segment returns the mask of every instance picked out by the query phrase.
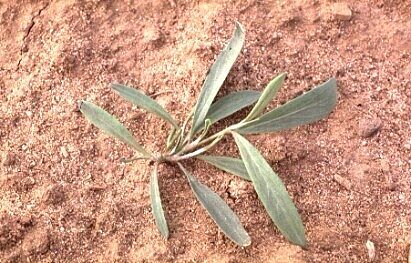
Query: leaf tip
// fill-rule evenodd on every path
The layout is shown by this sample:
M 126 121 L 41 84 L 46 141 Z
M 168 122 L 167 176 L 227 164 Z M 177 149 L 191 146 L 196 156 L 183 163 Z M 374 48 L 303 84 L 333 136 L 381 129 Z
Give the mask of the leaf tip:
M 251 245 L 252 242 L 250 237 L 248 235 L 248 238 L 243 242 L 245 243 L 241 244 L 242 247 L 246 247 Z
M 167 240 L 168 240 L 169 236 L 169 232 L 168 229 L 165 231 L 160 231 L 161 236 Z
M 337 87 L 337 82 L 336 78 L 333 77 L 329 79 L 325 82 L 322 84 L 325 86 L 329 89 L 332 89 L 334 93 L 335 91 L 336 93 Z
M 302 237 L 302 238 L 298 240 L 293 242 L 296 245 L 300 246 L 301 248 L 306 249 L 307 247 L 307 242 L 305 236 Z
M 329 90 L 330 94 L 330 97 L 332 101 L 332 108 L 334 108 L 337 102 L 337 82 L 336 78 L 332 77 L 334 78 L 330 78 L 324 85 L 326 85 Z M 330 112 L 332 110 L 331 108 Z
M 245 30 L 241 23 L 238 21 L 235 22 L 236 28 L 236 30 L 240 30 L 240 32 L 244 34 L 245 32 Z
M 287 72 L 283 72 L 279 74 L 273 81 L 277 81 L 276 82 L 278 81 L 279 85 L 280 88 L 283 84 L 287 76 Z
M 278 88 L 282 86 L 287 76 L 287 73 L 285 72 L 283 72 L 281 73 L 274 78 L 270 83 L 278 83 L 277 86 L 278 84 Z
M 337 82 L 336 78 L 333 77 L 329 79 L 329 80 L 333 86 L 336 86 Z
M 81 111 L 82 106 L 85 101 L 83 100 L 78 100 L 77 103 L 78 110 Z
M 279 74 L 279 77 L 283 79 L 287 77 L 287 72 L 283 72 Z

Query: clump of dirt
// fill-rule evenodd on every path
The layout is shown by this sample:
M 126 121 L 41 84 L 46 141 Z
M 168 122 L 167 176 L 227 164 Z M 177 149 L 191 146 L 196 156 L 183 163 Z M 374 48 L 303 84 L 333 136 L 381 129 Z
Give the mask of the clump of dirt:
M 22 217 L 12 216 L 8 214 L 4 213 L 0 219 L 1 223 L 0 236 L 0 249 L 4 250 L 5 249 L 12 247 L 21 240 L 22 240 L 25 234 L 32 226 L 32 222 L 31 218 L 27 217 Z
M 90 1 L 86 2 L 70 1 L 26 1 L 22 4 L 11 1 L 0 2 L 0 258 L 6 262 L 73 262 L 77 261 L 110 262 L 172 261 L 249 262 L 363 262 L 370 260 L 366 245 L 369 240 L 375 247 L 375 262 L 406 262 L 411 241 L 411 139 L 411 83 L 411 18 L 409 1 L 348 1 L 336 3 L 325 1 L 199 1 Z M 237 247 L 221 233 L 193 196 L 186 181 L 176 167 L 160 166 L 160 187 L 170 229 L 170 240 L 163 240 L 156 229 L 150 208 L 148 186 L 151 167 L 145 163 L 126 166 L 119 163 L 120 157 L 131 157 L 133 152 L 90 125 L 78 111 L 76 103 L 80 98 L 93 101 L 119 118 L 150 151 L 160 151 L 169 128 L 166 123 L 133 107 L 110 91 L 109 82 L 119 82 L 139 88 L 148 94 L 171 91 L 157 96 L 157 100 L 179 120 L 183 120 L 194 104 L 207 70 L 231 34 L 236 20 L 240 21 L 246 29 L 245 47 L 219 95 L 248 88 L 260 90 L 279 72 L 288 72 L 287 80 L 271 107 L 281 104 L 333 76 L 338 80 L 339 102 L 333 113 L 326 119 L 314 124 L 279 133 L 249 137 L 279 173 L 301 213 L 309 242 L 307 249 L 303 250 L 286 242 L 272 223 L 250 184 L 200 162 L 188 162 L 187 166 L 199 180 L 217 192 L 238 215 L 252 238 L 252 246 L 245 248 Z M 231 138 L 227 138 L 224 148 L 215 148 L 215 153 L 236 156 L 238 152 Z

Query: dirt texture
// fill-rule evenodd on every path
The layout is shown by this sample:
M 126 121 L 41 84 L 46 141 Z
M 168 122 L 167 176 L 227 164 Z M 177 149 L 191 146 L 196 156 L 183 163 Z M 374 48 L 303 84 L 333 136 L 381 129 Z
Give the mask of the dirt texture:
M 0 5 L 0 262 L 370 262 L 407 262 L 411 240 L 411 1 L 383 0 L 334 2 L 322 0 L 304 1 L 228 1 L 131 1 L 5 1 Z M 133 152 L 123 144 L 110 138 L 88 123 L 77 109 L 78 99 L 86 99 L 99 105 L 118 117 L 150 151 L 161 151 L 169 128 L 167 123 L 132 106 L 110 90 L 109 83 L 118 82 L 138 88 L 150 95 L 166 91 L 155 98 L 181 122 L 194 104 L 208 69 L 232 33 L 236 19 L 246 27 L 246 44 L 219 95 L 248 88 L 262 91 L 271 78 L 282 72 L 289 73 L 284 86 L 270 108 L 283 103 L 333 76 L 338 80 L 339 103 L 328 119 L 280 133 L 248 136 L 283 179 L 303 219 L 309 244 L 306 250 L 290 244 L 278 233 L 250 184 L 198 161 L 187 162 L 186 166 L 202 182 L 218 193 L 239 216 L 252 239 L 252 245 L 241 249 L 223 235 L 191 193 L 188 183 L 175 166 L 159 166 L 162 197 L 170 229 L 170 240 L 164 240 L 156 229 L 150 206 L 148 186 L 151 168 L 147 163 L 120 164 L 120 157 L 132 157 Z M 238 152 L 232 138 L 227 138 L 213 153 L 237 156 Z M 367 240 L 374 244 L 375 251 L 366 247 Z M 228 120 L 216 127 L 222 128 L 233 120 Z M 245 116 L 243 111 L 235 119 Z

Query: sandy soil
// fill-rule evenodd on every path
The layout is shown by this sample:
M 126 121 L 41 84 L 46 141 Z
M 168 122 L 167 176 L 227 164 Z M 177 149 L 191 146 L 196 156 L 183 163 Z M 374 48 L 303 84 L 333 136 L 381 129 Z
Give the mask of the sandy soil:
M 339 4 L 322 0 L 304 1 L 152 1 L 2 1 L 0 5 L 0 262 L 324 262 L 407 262 L 411 241 L 411 1 L 347 1 Z M 108 137 L 89 124 L 78 111 L 76 101 L 83 98 L 95 102 L 120 118 L 146 148 L 155 151 L 161 149 L 168 127 L 166 123 L 131 106 L 108 89 L 111 82 L 129 84 L 151 94 L 164 91 L 173 91 L 157 96 L 158 101 L 178 119 L 182 120 L 194 104 L 207 70 L 231 34 L 237 19 L 247 28 L 245 48 L 221 91 L 221 95 L 246 88 L 262 90 L 270 79 L 280 72 L 288 72 L 288 77 L 282 90 L 271 106 L 283 103 L 332 76 L 338 79 L 339 103 L 327 120 L 285 132 L 249 137 L 281 176 L 301 213 L 309 241 L 307 251 L 286 242 L 273 225 L 250 184 L 200 162 L 188 162 L 187 166 L 200 180 L 221 195 L 238 215 L 252 238 L 253 244 L 245 249 L 236 246 L 221 233 L 193 196 L 186 181 L 176 168 L 164 165 L 160 167 L 160 184 L 171 232 L 169 241 L 163 240 L 156 229 L 150 210 L 148 184 L 151 167 L 145 163 L 123 166 L 118 159 L 133 155 L 124 145 Z M 213 151 L 220 154 L 239 155 L 232 139 L 228 138 L 224 146 Z M 375 244 L 375 256 L 370 256 L 365 244 L 369 240 Z

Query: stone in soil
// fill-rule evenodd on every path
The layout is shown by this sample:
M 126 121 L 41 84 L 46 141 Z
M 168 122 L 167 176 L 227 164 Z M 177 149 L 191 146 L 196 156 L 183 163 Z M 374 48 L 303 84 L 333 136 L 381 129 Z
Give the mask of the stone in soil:
M 349 21 L 350 20 L 352 16 L 352 12 L 347 3 L 334 3 L 331 8 L 331 11 L 333 16 L 335 20 Z
M 351 20 L 352 16 L 352 12 L 350 8 L 347 3 L 335 3 L 327 7 L 320 11 L 320 16 L 325 20 L 348 21 Z
M 381 119 L 377 118 L 373 118 L 375 119 L 364 119 L 359 122 L 359 133 L 362 138 L 368 138 L 374 135 L 380 130 L 382 126 L 382 122 Z

